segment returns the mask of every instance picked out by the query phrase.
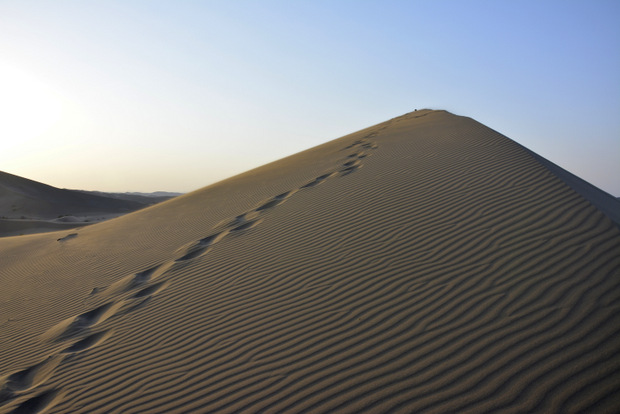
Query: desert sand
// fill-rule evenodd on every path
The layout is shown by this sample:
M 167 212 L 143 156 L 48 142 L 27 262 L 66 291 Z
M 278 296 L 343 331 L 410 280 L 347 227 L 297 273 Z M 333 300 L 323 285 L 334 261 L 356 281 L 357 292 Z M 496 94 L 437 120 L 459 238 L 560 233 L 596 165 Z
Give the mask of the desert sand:
M 162 201 L 172 198 L 174 194 L 156 193 L 152 196 L 148 196 L 125 193 L 105 193 L 101 192 L 61 189 L 39 182 L 0 171 L 0 237 L 55 231 L 89 225 L 95 222 L 108 220 Z
M 78 230 L 0 238 L 0 412 L 101 413 L 205 413 L 209 412 L 322 413 L 402 412 L 433 413 L 617 412 L 620 408 L 620 233 L 617 219 L 618 200 L 584 182 L 504 136 L 471 119 L 442 111 L 423 110 L 412 112 L 160 204 Z

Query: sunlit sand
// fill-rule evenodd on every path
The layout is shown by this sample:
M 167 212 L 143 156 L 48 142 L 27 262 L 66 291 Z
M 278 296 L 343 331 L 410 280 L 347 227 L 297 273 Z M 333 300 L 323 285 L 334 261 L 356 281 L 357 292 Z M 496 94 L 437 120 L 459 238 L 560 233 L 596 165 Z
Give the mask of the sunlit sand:
M 165 202 L 111 220 L 75 230 L 0 238 L 0 412 L 99 413 L 317 412 L 321 413 L 402 412 L 457 413 L 508 412 L 612 412 L 617 410 L 620 361 L 620 230 L 612 213 L 619 201 L 547 162 L 511 140 L 473 120 L 443 111 L 420 110 L 412 112 Z

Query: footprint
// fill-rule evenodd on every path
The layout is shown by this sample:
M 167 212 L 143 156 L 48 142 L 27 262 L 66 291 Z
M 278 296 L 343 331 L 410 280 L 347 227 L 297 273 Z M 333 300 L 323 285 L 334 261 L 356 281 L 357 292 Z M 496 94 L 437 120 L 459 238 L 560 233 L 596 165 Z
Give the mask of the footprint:
M 315 181 L 310 182 L 302 186 L 301 188 L 310 188 L 315 186 L 319 184 L 320 184 L 320 182 L 315 180 Z
M 169 284 L 168 282 L 163 282 L 163 281 L 151 285 L 142 289 L 134 294 L 131 298 L 141 298 L 150 297 L 157 293 L 166 288 Z
M 356 166 L 360 165 L 360 163 L 359 159 L 355 160 L 352 160 L 344 163 L 343 166 L 345 167 L 349 167 Z
M 361 166 L 361 163 L 359 159 L 355 159 L 344 163 L 342 166 L 345 167 L 338 171 L 342 174 L 340 175 L 345 175 L 349 174 L 353 172 Z
M 56 239 L 60 242 L 65 241 L 74 238 L 78 236 L 78 233 L 73 233 L 61 238 Z
M 237 232 L 249 229 L 254 227 L 259 224 L 262 220 L 254 220 L 243 223 L 232 229 L 230 231 Z
M 15 393 L 8 390 L 2 389 L 0 389 L 0 413 L 4 412 L 1 408 L 1 406 L 7 402 L 12 400 L 17 397 Z
M 122 306 L 122 302 L 110 302 L 96 308 L 92 310 L 79 315 L 74 319 L 79 325 L 84 326 L 92 326 L 104 321 L 106 319 L 113 315 L 115 310 L 116 310 Z
M 367 138 L 365 137 L 363 138 L 355 141 L 351 144 L 344 148 L 345 149 L 349 149 L 359 145 L 362 145 L 365 141 L 363 140 Z
M 28 368 L 16 372 L 1 378 L 0 379 L 0 389 L 4 391 L 15 392 L 22 392 L 35 387 L 39 385 L 49 378 L 55 369 L 62 361 L 64 357 L 57 355 L 53 355 L 41 362 Z
M 208 246 L 206 247 L 212 246 L 216 243 L 223 239 L 228 233 L 228 231 L 221 231 L 221 232 L 213 234 L 210 236 L 205 237 L 199 240 L 198 239 L 198 244 L 202 246 Z
M 263 211 L 277 206 L 281 204 L 295 192 L 294 190 L 291 190 L 276 196 L 271 199 L 255 209 L 256 212 Z
M 316 178 L 312 181 L 300 187 L 303 188 L 308 188 L 313 187 L 321 183 L 334 174 L 333 172 L 329 172 L 331 173 L 324 174 Z
M 350 145 L 344 148 L 345 149 L 350 149 L 356 147 L 364 148 L 369 149 L 375 149 L 379 147 L 373 142 L 369 141 L 369 139 L 374 137 L 378 134 L 376 133 L 372 133 L 359 140 L 356 141 Z
M 150 296 L 146 295 L 142 300 L 138 300 L 132 301 L 136 303 L 134 303 L 127 307 L 122 310 L 120 314 L 124 316 L 125 315 L 129 314 L 145 306 L 152 300 L 152 296 Z
M 112 331 L 102 331 L 93 333 L 78 341 L 61 351 L 63 353 L 76 353 L 92 348 L 101 343 L 105 340 L 111 335 Z
M 297 190 L 291 190 L 286 192 L 285 192 L 278 195 L 273 198 L 275 199 L 286 199 L 293 195 L 296 191 Z
M 360 159 L 364 158 L 368 156 L 369 155 L 364 152 L 358 152 L 347 155 L 347 158 L 355 158 Z
M 341 177 L 342 176 L 344 176 L 350 174 L 355 171 L 361 166 L 359 165 L 350 165 L 352 166 L 348 166 L 340 170 Z
M 54 355 L 41 362 L 28 368 L 18 371 L 0 378 L 0 404 L 13 399 L 19 394 L 36 387 L 48 379 L 53 373 L 55 369 L 62 361 L 63 357 L 58 355 Z
M 47 340 L 63 340 L 81 333 L 86 329 L 96 325 L 104 321 L 115 314 L 123 305 L 123 300 L 116 302 L 109 302 L 90 311 L 84 313 L 64 320 L 51 328 L 42 335 L 42 339 Z
M 106 294 L 110 295 L 121 292 L 127 292 L 145 284 L 151 280 L 155 272 L 163 266 L 159 264 L 143 271 L 126 276 L 104 289 Z M 94 294 L 102 290 L 99 288 L 95 288 L 90 294 Z
M 98 294 L 98 293 L 103 291 L 106 290 L 106 287 L 94 287 L 89 294 L 92 295 Z
M 122 315 L 126 315 L 135 311 L 147 305 L 152 300 L 153 296 L 169 286 L 170 283 L 166 281 L 162 281 L 151 285 L 140 290 L 130 297 L 129 299 L 134 301 L 129 302 L 130 306 L 124 308 L 121 312 Z
M 261 211 L 269 209 L 277 206 L 278 205 L 283 203 L 285 201 L 282 199 L 275 199 L 275 198 L 265 203 L 259 207 L 254 210 L 257 211 Z
M 328 178 L 330 177 L 335 173 L 331 172 L 322 175 L 316 178 L 315 181 L 323 181 Z
M 365 143 L 361 145 L 363 146 L 361 147 L 368 149 L 373 149 L 373 150 L 378 148 L 377 144 L 373 143 Z
M 227 231 L 223 231 L 206 237 L 199 240 L 197 244 L 204 246 L 211 246 L 223 239 L 228 233 Z
M 12 414 L 23 414 L 44 413 L 57 404 L 64 396 L 64 392 L 62 392 L 58 389 L 51 389 L 41 392 L 37 395 L 23 402 L 10 412 Z
M 175 260 L 176 262 L 185 261 L 195 258 L 202 255 L 206 253 L 211 246 L 218 242 L 222 239 L 228 234 L 228 230 L 227 230 L 206 237 L 197 241 L 186 248 L 185 254 L 181 257 Z
M 216 225 L 215 228 L 220 228 L 224 227 L 227 228 L 236 227 L 244 223 L 254 219 L 259 216 L 259 212 L 255 210 L 253 211 L 244 213 L 238 216 L 231 220 L 229 219 L 224 220 Z
M 208 247 L 205 247 L 195 246 L 187 253 L 174 261 L 179 262 L 190 260 L 202 255 L 208 250 Z

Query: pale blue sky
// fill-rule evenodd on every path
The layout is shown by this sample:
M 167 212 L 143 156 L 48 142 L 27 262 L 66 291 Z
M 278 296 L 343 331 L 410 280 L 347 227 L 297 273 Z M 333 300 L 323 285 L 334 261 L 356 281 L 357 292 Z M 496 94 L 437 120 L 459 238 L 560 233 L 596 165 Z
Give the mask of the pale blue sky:
M 109 1 L 0 1 L 0 170 L 62 187 L 109 191 L 188 191 L 413 110 L 427 107 L 472 117 L 618 197 L 620 193 L 620 1 L 439 1 Z

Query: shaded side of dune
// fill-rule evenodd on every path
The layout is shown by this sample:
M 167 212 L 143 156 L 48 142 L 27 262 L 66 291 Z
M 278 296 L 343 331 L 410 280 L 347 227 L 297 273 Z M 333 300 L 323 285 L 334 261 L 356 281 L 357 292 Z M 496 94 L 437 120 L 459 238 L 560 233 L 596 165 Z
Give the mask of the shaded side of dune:
M 540 163 L 550 170 L 550 172 L 565 182 L 568 186 L 588 200 L 620 227 L 620 199 L 613 196 L 577 176 L 562 168 L 541 156 L 529 150 L 527 151 Z
M 94 213 L 124 213 L 142 208 L 146 205 L 135 201 L 117 199 L 71 190 L 60 189 L 55 187 L 0 171 L 0 198 L 1 202 L 0 216 L 11 218 L 51 219 L 63 215 L 86 215 Z

